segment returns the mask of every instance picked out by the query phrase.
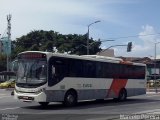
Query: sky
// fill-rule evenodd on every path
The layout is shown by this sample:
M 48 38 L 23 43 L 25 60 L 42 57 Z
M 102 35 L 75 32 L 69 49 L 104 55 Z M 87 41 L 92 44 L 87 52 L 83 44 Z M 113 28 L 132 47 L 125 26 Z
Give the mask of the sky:
M 88 29 L 88 25 L 95 22 L 95 21 L 100 20 L 100 22 L 91 25 L 89 28 L 90 31 L 89 36 L 96 40 L 100 39 L 102 41 L 109 40 L 111 39 L 115 41 L 110 41 L 102 42 L 101 48 L 107 48 L 113 45 L 127 45 L 128 41 L 133 43 L 133 47 L 131 52 L 127 52 L 125 47 L 114 47 L 115 56 L 134 57 L 147 57 L 154 58 L 155 54 L 154 51 L 156 43 L 157 48 L 156 52 L 157 58 L 160 58 L 160 44 L 157 43 L 160 42 L 160 17 L 159 13 L 160 9 L 160 0 L 0 0 L 0 31 L 1 37 L 5 35 L 6 30 L 7 26 L 7 20 L 6 16 L 10 14 L 12 15 L 11 24 L 12 28 L 11 29 L 12 36 L 11 34 L 12 41 L 32 31 L 37 30 L 53 30 L 62 34 L 86 34 Z

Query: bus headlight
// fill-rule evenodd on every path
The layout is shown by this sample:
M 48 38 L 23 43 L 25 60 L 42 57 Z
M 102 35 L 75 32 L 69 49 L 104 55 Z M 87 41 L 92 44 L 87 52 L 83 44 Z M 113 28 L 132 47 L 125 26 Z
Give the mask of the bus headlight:
M 38 94 L 45 91 L 47 89 L 43 88 L 41 89 L 39 89 L 39 90 L 34 93 L 37 94 Z

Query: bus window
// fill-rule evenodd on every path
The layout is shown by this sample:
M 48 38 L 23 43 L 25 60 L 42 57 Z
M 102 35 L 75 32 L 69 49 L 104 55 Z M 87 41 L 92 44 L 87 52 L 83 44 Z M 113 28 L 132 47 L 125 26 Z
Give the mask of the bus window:
M 55 73 L 55 68 L 56 67 L 52 66 L 52 75 L 56 74 Z
M 86 61 L 84 61 L 84 74 L 86 78 L 95 78 L 96 76 L 96 64 L 95 66 L 96 62 Z
M 68 64 L 68 71 L 67 75 L 70 77 L 84 77 L 83 70 L 83 61 L 81 60 L 69 59 Z
M 53 86 L 53 85 L 58 83 L 59 82 L 65 77 L 67 76 L 67 68 L 68 70 L 67 66 L 67 62 L 64 58 L 60 58 L 52 57 L 50 60 L 49 65 L 50 63 L 49 68 L 49 77 L 50 75 L 48 82 L 49 80 L 49 86 Z

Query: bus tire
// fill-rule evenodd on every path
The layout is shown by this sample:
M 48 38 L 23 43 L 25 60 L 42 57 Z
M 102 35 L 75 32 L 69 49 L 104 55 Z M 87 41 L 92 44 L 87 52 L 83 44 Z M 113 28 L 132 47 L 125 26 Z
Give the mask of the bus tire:
M 120 90 L 118 98 L 118 101 L 125 101 L 127 98 L 127 92 L 124 88 Z
M 48 106 L 49 102 L 39 102 L 39 104 L 43 107 L 44 107 Z
M 68 107 L 75 106 L 77 103 L 77 95 L 75 91 L 68 91 L 65 95 L 63 104 Z

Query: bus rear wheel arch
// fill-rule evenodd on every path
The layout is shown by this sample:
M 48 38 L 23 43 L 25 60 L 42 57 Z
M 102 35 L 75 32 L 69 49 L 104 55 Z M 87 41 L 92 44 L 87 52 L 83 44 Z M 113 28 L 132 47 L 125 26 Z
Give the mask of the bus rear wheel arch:
M 118 97 L 118 101 L 125 101 L 127 98 L 127 92 L 125 88 L 122 88 L 119 93 Z
M 68 107 L 75 106 L 77 103 L 77 92 L 73 89 L 69 89 L 71 90 L 67 91 L 65 95 L 63 104 Z

